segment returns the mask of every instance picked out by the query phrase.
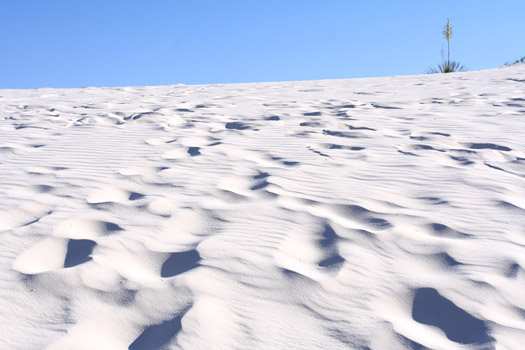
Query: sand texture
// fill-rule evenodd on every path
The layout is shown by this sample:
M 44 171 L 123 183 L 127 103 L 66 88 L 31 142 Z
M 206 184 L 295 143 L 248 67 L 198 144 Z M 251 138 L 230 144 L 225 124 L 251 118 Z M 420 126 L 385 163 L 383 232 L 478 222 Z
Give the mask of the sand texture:
M 213 349 L 506 350 L 523 350 L 525 342 L 525 64 L 491 70 L 453 74 L 360 79 L 224 85 L 62 89 L 0 90 L 0 349 L 93 350 Z

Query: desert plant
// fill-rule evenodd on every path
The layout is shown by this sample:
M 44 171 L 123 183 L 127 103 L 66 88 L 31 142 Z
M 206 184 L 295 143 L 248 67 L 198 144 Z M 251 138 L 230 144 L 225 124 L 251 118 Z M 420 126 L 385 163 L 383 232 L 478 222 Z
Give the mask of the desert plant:
M 444 60 L 442 63 L 437 65 L 437 67 L 431 68 L 426 72 L 429 74 L 442 73 L 461 72 L 465 71 L 468 69 L 459 63 L 460 62 Z
M 525 56 L 524 56 L 520 58 L 511 63 L 510 62 L 506 62 L 505 64 L 506 66 L 510 66 L 516 64 L 525 62 Z
M 430 74 L 439 73 L 443 73 L 460 72 L 468 70 L 466 67 L 458 62 L 450 60 L 450 39 L 452 38 L 453 30 L 449 20 L 447 17 L 447 22 L 442 32 L 443 35 L 447 41 L 447 57 L 446 61 L 444 55 L 442 51 L 442 63 L 436 67 L 430 69 L 426 72 Z

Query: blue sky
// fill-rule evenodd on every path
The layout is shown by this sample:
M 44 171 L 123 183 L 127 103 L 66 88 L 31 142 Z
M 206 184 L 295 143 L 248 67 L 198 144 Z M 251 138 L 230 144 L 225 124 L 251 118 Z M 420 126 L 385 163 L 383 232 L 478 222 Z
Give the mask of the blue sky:
M 462 0 L 442 1 L 262 0 L 217 0 L 213 1 L 185 0 L 1 0 L 0 5 L 0 37 L 1 43 L 0 88 L 70 87 L 226 83 L 326 79 L 421 74 L 441 61 L 441 49 L 447 49 L 441 32 L 448 16 L 454 29 L 454 35 L 451 41 L 451 56 L 473 70 L 496 67 L 525 55 L 525 0 L 475 1 Z

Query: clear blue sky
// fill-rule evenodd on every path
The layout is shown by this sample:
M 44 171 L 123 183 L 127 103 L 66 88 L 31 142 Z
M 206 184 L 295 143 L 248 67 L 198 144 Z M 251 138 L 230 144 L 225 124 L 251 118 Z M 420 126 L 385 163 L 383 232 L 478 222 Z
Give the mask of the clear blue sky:
M 451 45 L 452 57 L 474 70 L 496 67 L 525 55 L 525 0 L 476 1 L 460 0 L 450 1 L 412 0 L 408 1 L 294 0 L 0 0 L 0 88 L 70 87 L 224 83 L 323 79 L 421 74 L 441 61 L 441 49 L 447 47 L 441 32 L 448 16 L 454 29 Z

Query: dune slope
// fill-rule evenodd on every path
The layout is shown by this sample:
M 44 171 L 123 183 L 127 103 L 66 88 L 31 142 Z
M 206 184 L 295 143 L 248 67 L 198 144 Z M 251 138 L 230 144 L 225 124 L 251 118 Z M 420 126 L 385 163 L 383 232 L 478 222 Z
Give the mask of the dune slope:
M 523 349 L 525 334 L 525 64 L 491 70 L 454 74 L 343 80 L 223 85 L 66 89 L 0 90 L 0 344 L 2 349 L 375 349 Z

